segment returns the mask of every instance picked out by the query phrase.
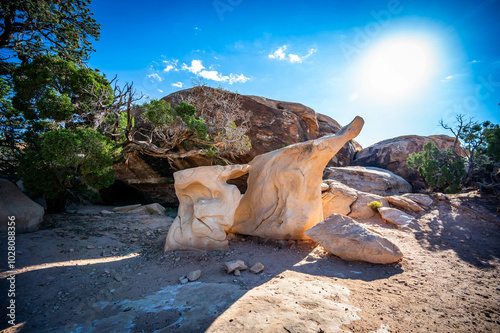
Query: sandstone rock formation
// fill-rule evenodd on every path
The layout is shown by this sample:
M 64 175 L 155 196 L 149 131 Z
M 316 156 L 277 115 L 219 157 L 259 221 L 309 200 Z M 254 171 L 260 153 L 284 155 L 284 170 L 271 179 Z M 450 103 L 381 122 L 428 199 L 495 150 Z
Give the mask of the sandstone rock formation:
M 382 207 L 378 209 L 378 210 L 380 214 L 384 220 L 385 221 L 398 227 L 403 229 L 409 227 L 407 226 L 415 220 L 412 216 L 405 213 L 397 209 L 388 207 Z
M 406 193 L 408 194 L 404 194 L 403 197 L 408 198 L 412 200 L 418 204 L 426 206 L 430 206 L 433 202 L 433 198 L 432 200 L 428 195 L 424 194 L 412 193 Z
M 389 203 L 384 197 L 373 194 L 360 191 L 354 189 L 337 181 L 327 180 L 325 182 L 330 185 L 329 186 L 328 190 L 322 192 L 322 196 L 323 214 L 325 218 L 332 214 L 340 214 L 352 217 L 352 218 L 363 219 L 370 218 L 378 213 L 367 205 L 374 200 L 382 203 L 382 205 L 388 207 Z
M 233 165 L 229 166 L 206 166 L 179 171 L 174 174 L 176 192 L 180 203 L 177 216 L 169 230 L 165 244 L 164 251 L 181 250 L 198 250 L 202 251 L 217 250 L 225 250 L 228 246 L 225 230 L 233 224 L 234 213 L 241 199 L 241 194 L 236 186 L 225 183 L 229 179 L 235 178 L 247 173 L 250 167 L 246 165 Z
M 232 162 L 236 164 L 248 163 L 257 156 L 293 144 L 319 138 L 325 135 L 337 133 L 341 128 L 340 124 L 328 116 L 317 113 L 313 109 L 299 103 L 280 101 L 258 96 L 239 95 L 241 102 L 241 108 L 251 122 L 251 126 L 247 134 L 251 140 L 252 148 L 246 155 Z M 332 159 L 332 166 L 348 166 L 356 149 L 361 147 L 357 143 L 347 142 Z M 182 95 L 199 93 L 198 87 L 174 92 L 163 99 L 174 105 L 179 102 Z M 202 165 L 207 165 L 201 160 L 194 160 L 187 158 L 184 162 L 186 168 Z M 237 94 L 228 93 L 232 96 Z
M 345 143 L 358 135 L 364 123 L 362 118 L 356 117 L 351 123 L 336 134 L 290 146 L 258 156 L 250 162 L 251 168 L 248 180 L 248 189 L 241 200 L 240 204 L 236 211 L 233 225 L 231 232 L 275 239 L 303 239 L 308 237 L 302 233 L 323 220 L 323 213 L 321 195 L 322 171 L 329 161 L 342 147 Z
M 412 188 L 410 184 L 401 177 L 396 175 L 390 171 L 383 169 L 372 167 L 349 166 L 351 167 L 326 167 L 322 178 L 335 180 L 347 185 L 357 190 L 383 196 L 412 192 Z
M 360 151 L 356 154 L 351 164 L 356 166 L 375 167 L 386 169 L 405 179 L 415 187 L 423 187 L 422 180 L 418 180 L 418 174 L 407 167 L 406 160 L 411 153 L 421 151 L 426 143 L 432 141 L 441 149 L 453 148 L 454 138 L 444 135 L 437 135 L 425 137 L 421 136 L 411 135 L 398 137 L 382 141 Z
M 14 216 L 16 233 L 32 232 L 38 230 L 39 226 L 42 221 L 45 212 L 43 207 L 33 201 L 20 191 L 18 187 L 10 181 L 0 178 L 0 232 L 7 232 L 9 225 L 9 217 Z
M 424 209 L 411 199 L 407 197 L 401 196 L 389 196 L 385 198 L 391 203 L 391 204 L 395 206 L 409 211 L 420 212 L 424 211 Z
M 349 217 L 339 214 L 333 214 L 326 219 L 304 233 L 312 239 L 320 244 L 331 253 L 345 260 L 356 261 L 364 261 L 372 263 L 385 264 L 396 262 L 401 259 L 403 255 L 397 246 L 383 237 L 367 229 L 353 219 Z

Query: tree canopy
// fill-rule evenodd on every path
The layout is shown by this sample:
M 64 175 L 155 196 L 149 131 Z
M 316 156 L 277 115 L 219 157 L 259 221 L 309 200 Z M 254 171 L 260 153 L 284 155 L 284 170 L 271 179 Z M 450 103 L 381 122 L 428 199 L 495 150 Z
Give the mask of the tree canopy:
M 81 64 L 88 60 L 92 47 L 92 40 L 98 40 L 100 33 L 100 26 L 92 16 L 89 7 L 91 2 L 86 0 L 47 0 L 41 1 L 19 0 L 9 0 L 0 2 L 0 76 L 11 75 L 18 63 L 24 63 L 41 55 L 56 55 L 65 60 Z

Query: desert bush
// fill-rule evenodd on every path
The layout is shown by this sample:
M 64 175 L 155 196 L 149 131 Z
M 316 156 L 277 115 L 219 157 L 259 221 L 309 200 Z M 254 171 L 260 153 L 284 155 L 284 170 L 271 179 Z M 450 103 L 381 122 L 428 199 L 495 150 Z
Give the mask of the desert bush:
M 383 204 L 381 202 L 377 201 L 373 201 L 368 204 L 368 206 L 372 208 L 375 211 L 379 211 L 377 210 L 383 206 Z
M 435 143 L 431 141 L 424 145 L 423 150 L 417 153 L 413 153 L 408 157 L 407 162 L 408 167 L 412 169 L 417 169 L 418 173 L 425 179 L 430 188 L 434 190 L 441 191 L 448 193 L 456 193 L 460 188 L 465 175 L 466 175 L 465 167 L 465 163 L 463 158 L 455 154 L 450 150 L 440 150 Z

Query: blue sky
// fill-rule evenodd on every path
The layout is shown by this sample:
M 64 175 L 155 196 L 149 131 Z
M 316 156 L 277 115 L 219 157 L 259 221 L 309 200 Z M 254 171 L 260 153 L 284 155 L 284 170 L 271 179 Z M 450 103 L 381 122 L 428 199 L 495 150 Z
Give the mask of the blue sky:
M 500 41 L 498 37 L 500 5 L 499 0 L 461 1 L 428 1 L 406 0 L 374 1 L 280 1 L 240 0 L 172 1 L 134 0 L 110 1 L 94 0 L 90 8 L 102 28 L 100 40 L 94 43 L 95 52 L 90 59 L 90 66 L 102 70 L 110 79 L 116 75 L 121 83 L 133 81 L 136 89 L 150 98 L 161 98 L 175 91 L 191 87 L 195 79 L 203 78 L 206 84 L 245 94 L 301 103 L 333 118 L 344 126 L 358 114 L 365 119 L 365 127 L 356 140 L 365 147 L 382 140 L 402 135 L 416 135 L 449 134 L 437 124 L 441 118 L 452 124 L 455 114 L 461 113 L 473 116 L 479 121 L 489 120 L 500 124 Z

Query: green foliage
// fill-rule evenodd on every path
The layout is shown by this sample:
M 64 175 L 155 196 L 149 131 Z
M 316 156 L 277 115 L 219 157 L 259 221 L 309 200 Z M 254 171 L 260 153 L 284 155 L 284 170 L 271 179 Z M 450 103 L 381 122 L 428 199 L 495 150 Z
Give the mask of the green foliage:
M 412 169 L 416 168 L 419 174 L 424 177 L 427 183 L 432 189 L 445 190 L 449 192 L 455 192 L 459 190 L 462 181 L 465 175 L 465 164 L 463 158 L 457 156 L 449 150 L 441 150 L 431 141 L 424 145 L 423 151 L 417 153 L 413 153 L 408 157 L 407 162 L 408 167 Z
M 377 201 L 373 201 L 368 204 L 368 206 L 372 208 L 375 211 L 379 211 L 377 210 L 383 206 L 383 204 L 381 202 Z
M 43 194 L 52 199 L 58 197 L 68 188 L 73 188 L 83 185 L 97 189 L 108 187 L 114 182 L 114 174 L 110 167 L 118 156 L 120 152 L 108 139 L 101 134 L 89 128 L 78 128 L 73 131 L 67 129 L 53 130 L 48 132 L 38 140 L 38 147 L 29 149 L 20 164 L 19 173 L 24 181 L 26 189 L 33 193 Z
M 498 125 L 489 126 L 484 129 L 483 133 L 487 145 L 484 151 L 487 156 L 489 157 L 492 162 L 496 163 L 500 162 L 500 126 Z
M 208 126 L 204 124 L 204 120 L 196 118 L 196 110 L 194 106 L 187 103 L 183 102 L 173 109 L 169 103 L 163 100 L 153 100 L 150 102 L 142 105 L 141 108 L 148 120 L 159 128 L 165 128 L 171 126 L 176 123 L 182 123 L 199 139 L 205 140 L 207 137 Z
M 100 25 L 92 18 L 92 14 L 89 9 L 90 1 L 70 1 L 48 0 L 41 1 L 19 0 L 0 1 L 0 31 L 2 32 L 0 40 L 0 75 L 11 75 L 18 62 L 26 63 L 35 58 L 42 55 L 58 56 L 62 58 L 79 64 L 88 59 L 89 55 L 92 50 L 92 39 L 98 40 L 100 32 Z
M 75 64 L 57 57 L 41 56 L 30 63 L 19 66 L 16 70 L 13 77 L 14 87 L 13 106 L 27 121 L 36 122 L 43 120 L 57 122 L 65 122 L 69 121 L 78 122 L 85 122 L 98 103 L 105 105 L 111 104 L 113 100 L 113 90 L 108 80 L 96 71 L 86 68 L 80 68 Z

